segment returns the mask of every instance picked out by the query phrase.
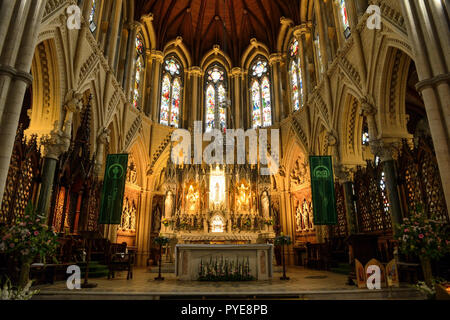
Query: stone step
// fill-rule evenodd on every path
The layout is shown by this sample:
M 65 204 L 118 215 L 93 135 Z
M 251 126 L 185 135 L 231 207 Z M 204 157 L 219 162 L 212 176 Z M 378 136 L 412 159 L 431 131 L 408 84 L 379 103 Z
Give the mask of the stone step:
M 161 266 L 161 273 L 175 273 L 175 263 L 167 263 L 163 262 Z M 158 273 L 159 271 L 159 266 L 155 265 L 157 266 L 152 266 L 148 267 L 147 272 L 152 273 Z
M 427 298 L 414 288 L 396 288 L 394 289 L 372 290 L 364 289 L 319 291 L 277 292 L 265 292 L 257 291 L 239 292 L 235 291 L 215 293 L 199 292 L 150 292 L 114 292 L 103 290 L 87 292 L 79 292 L 76 290 L 53 291 L 47 290 L 41 292 L 33 297 L 33 300 L 151 300 L 196 299 L 202 300 L 207 299 L 278 299 L 301 300 L 423 300 Z

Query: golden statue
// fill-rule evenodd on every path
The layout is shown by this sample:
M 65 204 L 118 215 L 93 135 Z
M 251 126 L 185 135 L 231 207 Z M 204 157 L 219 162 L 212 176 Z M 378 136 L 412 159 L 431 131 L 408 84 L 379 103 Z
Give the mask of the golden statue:
M 250 195 L 248 191 L 249 189 L 250 188 L 246 186 L 242 183 L 241 182 L 241 186 L 236 189 L 238 189 L 237 204 L 237 211 L 242 211 L 240 212 L 247 211 L 248 211 L 249 207 L 249 201 Z
M 191 213 L 196 211 L 197 209 L 197 205 L 199 197 L 199 195 L 198 191 L 195 191 L 193 185 L 190 185 L 188 192 L 186 196 L 186 206 L 189 212 Z

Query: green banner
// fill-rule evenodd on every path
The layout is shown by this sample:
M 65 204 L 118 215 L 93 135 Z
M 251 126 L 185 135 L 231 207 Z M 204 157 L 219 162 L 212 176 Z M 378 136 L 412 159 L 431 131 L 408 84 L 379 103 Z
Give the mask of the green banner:
M 332 160 L 331 156 L 310 156 L 310 161 L 311 183 L 313 207 L 314 219 L 314 225 L 337 225 L 337 219 L 334 184 L 334 179 L 332 165 Z
M 128 154 L 111 154 L 113 155 L 108 155 L 107 160 L 101 198 L 101 202 L 99 224 L 120 224 L 123 205 L 123 201 L 127 171 L 128 161 Z

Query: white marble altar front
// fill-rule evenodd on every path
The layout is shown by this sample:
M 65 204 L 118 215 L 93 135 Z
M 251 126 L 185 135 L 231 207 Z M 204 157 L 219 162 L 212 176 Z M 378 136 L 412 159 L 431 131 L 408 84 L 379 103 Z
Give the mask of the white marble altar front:
M 269 244 L 254 244 L 232 245 L 216 245 L 194 244 L 176 244 L 175 257 L 176 255 L 175 265 L 176 275 L 179 280 L 197 280 L 199 275 L 200 264 L 211 260 L 220 259 L 225 259 L 232 260 L 236 259 L 249 261 L 250 273 L 256 280 L 267 280 L 272 278 L 273 272 L 272 265 L 273 249 L 273 245 Z

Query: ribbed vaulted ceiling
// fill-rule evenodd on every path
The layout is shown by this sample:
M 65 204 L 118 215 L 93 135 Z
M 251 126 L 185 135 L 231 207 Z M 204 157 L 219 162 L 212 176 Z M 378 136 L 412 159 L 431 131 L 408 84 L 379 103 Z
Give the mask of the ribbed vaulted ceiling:
M 152 13 L 154 18 L 153 22 L 158 42 L 155 47 L 162 49 L 165 43 L 179 36 L 183 37 L 183 42 L 188 46 L 195 63 L 199 62 L 202 56 L 217 43 L 230 56 L 234 63 L 238 63 L 240 56 L 250 43 L 250 39 L 255 38 L 268 46 L 270 50 L 274 51 L 279 30 L 281 17 L 290 18 L 296 24 L 300 24 L 300 0 L 136 0 L 136 19 L 145 14 Z

